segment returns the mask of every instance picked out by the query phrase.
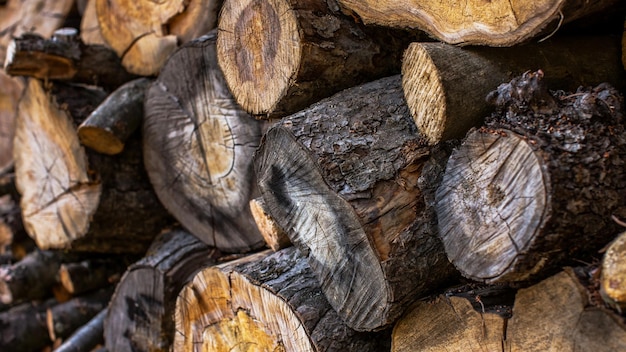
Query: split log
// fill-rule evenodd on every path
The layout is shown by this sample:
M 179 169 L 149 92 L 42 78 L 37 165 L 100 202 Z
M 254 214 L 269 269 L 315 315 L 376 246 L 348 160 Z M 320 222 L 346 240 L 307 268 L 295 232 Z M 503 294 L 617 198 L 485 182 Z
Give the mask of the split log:
M 108 44 L 122 59 L 122 63 L 130 73 L 147 76 L 156 74 L 176 48 L 178 40 L 183 43 L 203 34 L 215 27 L 217 15 L 222 0 L 205 1 L 201 0 L 184 1 L 180 0 L 169 0 L 156 3 L 151 1 L 103 0 L 96 0 L 96 11 L 101 33 Z
M 59 281 L 68 293 L 75 296 L 90 291 L 106 287 L 118 281 L 121 276 L 128 266 L 127 259 L 118 257 L 108 257 L 99 259 L 91 259 L 79 262 L 69 263 L 65 263 L 60 266 L 58 274 Z
M 46 316 L 46 310 L 57 303 L 55 300 L 48 300 L 42 303 L 37 303 L 33 302 L 20 305 L 0 314 L 0 349 L 8 351 L 38 351 L 52 344 L 47 333 Z
M 106 42 L 102 35 L 98 21 L 96 10 L 96 0 L 87 0 L 85 6 L 81 19 L 80 30 L 80 37 L 82 42 L 88 45 L 100 45 L 107 46 Z
M 145 258 L 130 266 L 119 283 L 109 306 L 104 328 L 104 333 L 107 349 L 111 351 L 167 351 L 174 337 L 174 323 L 172 319 L 175 307 L 175 300 L 182 287 L 190 281 L 197 271 L 206 266 L 215 263 L 217 252 L 204 244 L 192 235 L 180 230 L 173 230 L 159 236 L 148 251 Z
M 603 257 L 601 269 L 600 292 L 605 303 L 621 312 L 626 311 L 626 233 L 622 233 L 610 244 Z
M 130 139 L 124 152 L 116 156 L 106 156 L 94 152 L 86 153 L 79 143 L 75 128 L 69 116 L 81 122 L 103 99 L 104 95 L 84 88 L 57 84 L 53 86 L 57 104 L 36 80 L 31 79 L 28 89 L 20 103 L 15 145 L 16 149 L 16 181 L 18 189 L 22 195 L 21 206 L 25 228 L 40 248 L 69 248 L 82 251 L 116 253 L 143 253 L 159 230 L 171 223 L 171 218 L 159 202 L 150 185 L 144 170 L 139 136 Z M 66 106 L 63 111 L 57 105 Z
M 562 24 L 602 11 L 610 11 L 620 3 L 615 0 L 607 0 L 590 2 L 577 0 L 541 0 L 530 3 L 501 1 L 487 2 L 474 0 L 462 4 L 449 1 L 427 0 L 376 1 L 372 0 L 361 1 L 356 0 L 338 0 L 340 4 L 366 24 L 375 24 L 386 26 L 424 30 L 441 41 L 451 44 L 467 44 L 497 46 L 513 46 L 547 31 L 557 31 Z
M 13 138 L 14 140 L 18 102 L 24 89 L 24 85 L 21 79 L 8 76 L 5 71 L 0 69 L 0 175 L 5 173 L 13 167 Z
M 143 130 L 145 166 L 151 181 L 160 200 L 185 228 L 208 244 L 226 252 L 244 252 L 263 246 L 263 241 L 250 212 L 249 203 L 256 185 L 252 163 L 253 154 L 261 140 L 261 123 L 253 119 L 237 105 L 229 92 L 216 60 L 215 43 L 215 32 L 184 45 L 177 51 L 163 68 L 157 80 L 149 89 L 146 94 Z
M 250 201 L 250 206 L 251 212 L 256 224 L 268 247 L 275 251 L 291 246 L 292 244 L 287 234 L 284 232 L 267 211 L 267 207 L 263 198 L 259 197 Z
M 46 322 L 49 336 L 51 341 L 55 341 L 58 339 L 64 339 L 69 336 L 80 327 L 87 323 L 107 306 L 112 293 L 112 288 L 107 288 L 87 295 L 74 298 L 66 302 L 54 306 L 46 310 Z
M 73 334 L 56 349 L 53 351 L 58 352 L 77 352 L 92 351 L 99 345 L 104 343 L 103 334 L 103 324 L 104 318 L 108 310 L 105 308 L 86 324 Z
M 620 50 L 617 38 L 605 37 L 576 36 L 570 38 L 564 37 L 548 41 L 509 48 L 462 48 L 440 43 L 412 43 L 405 52 L 402 69 L 403 87 L 408 106 L 420 131 L 434 144 L 442 140 L 462 138 L 471 127 L 482 125 L 484 118 L 492 111 L 492 107 L 485 101 L 485 96 L 503 82 L 506 82 L 527 71 L 541 69 L 546 73 L 546 81 L 550 87 L 555 87 L 566 90 L 575 90 L 580 86 L 592 86 L 606 81 L 621 89 L 626 87 L 626 75 L 617 58 Z
M 449 259 L 464 276 L 484 282 L 522 281 L 548 276 L 571 259 L 586 260 L 609 242 L 619 229 L 611 218 L 611 214 L 626 218 L 626 168 L 626 132 L 622 122 L 623 100 L 619 92 L 606 84 L 568 95 L 562 92 L 552 96 L 542 79 L 543 72 L 525 74 L 499 87 L 492 97 L 500 110 L 490 117 L 485 128 L 472 131 L 460 147 L 450 157 L 442 183 L 437 192 L 437 211 L 440 233 Z
M 81 41 L 75 28 L 63 28 L 56 31 L 50 40 L 34 34 L 25 34 L 11 41 L 4 66 L 7 73 L 15 76 L 20 75 L 44 79 L 61 80 L 101 86 L 109 90 L 113 89 L 132 79 L 134 76 L 128 73 L 121 65 L 120 60 L 112 50 L 102 45 L 85 45 Z
M 453 272 L 437 235 L 434 209 L 430 204 L 448 155 L 446 148 L 437 149 L 429 147 L 414 125 L 403 97 L 400 76 L 396 75 L 343 91 L 281 121 L 267 132 L 255 158 L 259 188 L 271 216 L 287 233 L 292 242 L 310 256 L 309 261 L 330 303 L 347 325 L 357 330 L 377 330 L 389 325 L 400 315 L 407 304 L 450 278 Z
M 234 97 L 243 108 L 254 115 L 278 117 L 296 112 L 317 101 L 344 89 L 379 78 L 399 73 L 402 52 L 410 40 L 406 34 L 381 28 L 365 27 L 355 22 L 353 18 L 340 14 L 336 6 L 329 6 L 326 1 L 320 0 L 297 1 L 293 0 L 246 0 L 242 1 L 225 1 L 218 23 L 220 34 L 217 42 L 218 60 Z
M 513 309 L 513 314 L 507 325 L 506 342 L 507 351 L 556 352 L 590 351 L 603 352 L 626 350 L 626 325 L 622 317 L 614 312 L 603 307 L 594 305 L 590 300 L 591 296 L 587 285 L 580 281 L 581 276 L 586 279 L 586 274 L 567 267 L 566 270 L 531 287 L 519 290 L 516 297 Z
M 78 136 L 82 144 L 93 149 L 98 152 L 109 155 L 119 154 L 123 150 L 125 141 L 140 127 L 143 116 L 143 105 L 145 92 L 153 80 L 145 78 L 141 78 L 129 82 L 121 86 L 107 97 L 89 116 L 78 128 Z
M 272 254 L 270 250 L 216 266 L 202 269 L 181 292 L 176 303 L 176 332 L 173 351 L 210 351 L 223 352 L 250 348 L 266 351 L 375 351 L 388 350 L 388 333 L 359 333 L 347 327 L 329 305 L 320 289 L 317 281 L 304 256 L 294 246 Z

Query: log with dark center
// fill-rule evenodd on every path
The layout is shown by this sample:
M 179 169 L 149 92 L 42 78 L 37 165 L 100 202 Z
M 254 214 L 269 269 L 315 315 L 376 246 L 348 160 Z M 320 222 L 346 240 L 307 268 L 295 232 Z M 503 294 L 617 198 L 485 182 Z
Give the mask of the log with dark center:
M 165 65 L 159 77 L 146 93 L 143 129 L 145 166 L 154 188 L 162 203 L 180 222 L 185 228 L 208 244 L 227 252 L 244 252 L 263 246 L 263 241 L 250 212 L 249 203 L 256 185 L 251 158 L 261 139 L 261 123 L 253 119 L 238 106 L 230 94 L 216 60 L 215 43 L 215 31 L 180 48 Z
M 626 134 L 622 120 L 623 99 L 617 91 L 606 84 L 567 95 L 562 92 L 554 97 L 543 82 L 543 72 L 525 74 L 500 87 L 489 97 L 499 109 L 488 120 L 486 127 L 470 132 L 464 142 L 451 156 L 441 185 L 437 193 L 437 212 L 440 231 L 449 259 L 466 277 L 485 282 L 522 281 L 549 274 L 569 260 L 587 260 L 610 241 L 619 229 L 610 216 L 626 217 L 626 171 L 623 166 L 626 161 Z
M 383 351 L 389 349 L 388 332 L 376 333 L 359 333 L 347 327 L 328 303 L 305 257 L 293 246 L 272 254 L 268 251 L 242 258 L 232 262 L 202 269 L 181 292 L 176 303 L 176 332 L 173 351 L 202 351 L 225 352 L 237 350 L 280 351 Z
M 268 131 L 255 159 L 260 191 L 272 218 L 286 231 L 292 242 L 308 255 L 311 268 L 315 272 L 330 303 L 349 326 L 358 330 L 377 330 L 391 324 L 411 300 L 435 288 L 453 273 L 437 236 L 433 207 L 429 199 L 437 186 L 447 155 L 446 148 L 435 149 L 428 146 L 413 124 L 403 97 L 399 76 L 392 76 L 341 92 L 283 120 Z

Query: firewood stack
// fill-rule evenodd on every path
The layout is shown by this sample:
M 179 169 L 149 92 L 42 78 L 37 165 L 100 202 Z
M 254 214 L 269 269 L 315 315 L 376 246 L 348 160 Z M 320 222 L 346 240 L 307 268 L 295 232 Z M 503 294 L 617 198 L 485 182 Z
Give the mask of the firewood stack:
M 626 351 L 626 127 L 624 97 L 626 86 L 626 6 L 619 1 L 542 0 L 529 3 L 469 1 L 463 4 L 437 1 L 268 0 L 154 1 L 96 0 L 0 0 L 0 187 L 0 350 L 23 351 L 468 351 Z

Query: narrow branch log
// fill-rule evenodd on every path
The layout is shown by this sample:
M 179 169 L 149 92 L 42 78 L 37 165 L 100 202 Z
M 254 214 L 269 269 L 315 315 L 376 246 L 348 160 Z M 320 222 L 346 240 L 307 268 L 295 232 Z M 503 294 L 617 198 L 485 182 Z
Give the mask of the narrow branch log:
M 626 233 L 622 233 L 610 244 L 603 257 L 601 269 L 601 281 L 600 292 L 604 301 L 610 306 L 622 312 L 626 311 Z
M 13 308 L 8 311 L 0 313 L 0 349 L 8 351 L 37 351 L 52 344 L 47 333 L 46 316 L 46 310 L 58 303 L 54 300 L 48 300 L 42 303 L 26 303 Z
M 250 201 L 250 208 L 256 224 L 268 247 L 275 251 L 291 246 L 292 244 L 287 234 L 284 232 L 267 211 L 267 207 L 263 198 L 259 197 Z
M 85 296 L 77 297 L 48 309 L 46 313 L 46 319 L 48 331 L 51 341 L 59 339 L 64 339 L 69 336 L 80 327 L 87 323 L 100 312 L 107 307 L 110 298 L 113 291 L 112 287 L 104 289 Z
M 215 45 L 215 31 L 180 48 L 170 59 L 155 82 L 147 92 L 143 130 L 145 161 L 145 167 L 156 192 L 164 206 L 176 217 L 185 228 L 208 244 L 226 252 L 244 252 L 262 246 L 263 240 L 250 213 L 249 204 L 255 188 L 255 180 L 252 162 L 253 154 L 261 139 L 261 123 L 253 119 L 236 104 L 227 88 L 216 60 Z
M 170 318 L 174 315 L 175 299 L 182 287 L 189 282 L 198 270 L 215 262 L 218 253 L 204 244 L 192 235 L 180 230 L 175 230 L 160 235 L 148 251 L 146 257 L 129 267 L 118 285 L 110 304 L 104 327 L 104 333 L 107 349 L 111 351 L 141 351 L 168 350 L 174 337 L 174 321 Z
M 181 291 L 176 304 L 176 332 L 173 351 L 186 351 L 199 350 L 221 352 L 231 351 L 246 346 L 254 346 L 256 350 L 279 351 L 379 351 L 388 350 L 388 333 L 358 333 L 346 326 L 327 302 L 306 260 L 295 247 L 289 247 L 273 254 L 267 251 L 214 267 L 206 267 L 195 276 L 192 282 Z
M 349 326 L 357 330 L 379 330 L 392 323 L 410 302 L 448 280 L 453 273 L 437 234 L 434 211 L 428 199 L 433 197 L 445 163 L 448 153 L 444 148 L 438 151 L 428 146 L 415 127 L 403 98 L 400 76 L 392 76 L 341 92 L 281 121 L 267 132 L 255 158 L 259 188 L 271 216 L 287 233 L 292 242 L 310 256 L 309 262 L 332 306 Z
M 100 344 L 104 344 L 103 333 L 103 322 L 108 310 L 105 308 L 86 324 L 69 337 L 61 346 L 54 350 L 56 352 L 78 352 L 91 351 Z
M 620 50 L 617 38 L 576 36 L 571 38 L 561 38 L 535 44 L 530 44 L 508 48 L 461 48 L 440 43 L 412 43 L 405 52 L 402 69 L 403 77 L 403 87 L 408 105 L 419 130 L 426 135 L 432 144 L 444 140 L 463 137 L 470 128 L 481 125 L 485 118 L 493 109 L 484 98 L 500 84 L 529 70 L 542 69 L 546 74 L 546 81 L 549 86 L 574 91 L 580 86 L 596 85 L 603 82 L 608 82 L 621 89 L 626 87 L 626 75 L 617 58 Z
M 62 264 L 59 269 L 58 276 L 61 283 L 66 290 L 72 295 L 76 296 L 92 290 L 103 288 L 110 285 L 117 280 L 126 269 L 128 264 L 126 258 L 114 257 L 99 259 L 92 259 L 80 262 Z

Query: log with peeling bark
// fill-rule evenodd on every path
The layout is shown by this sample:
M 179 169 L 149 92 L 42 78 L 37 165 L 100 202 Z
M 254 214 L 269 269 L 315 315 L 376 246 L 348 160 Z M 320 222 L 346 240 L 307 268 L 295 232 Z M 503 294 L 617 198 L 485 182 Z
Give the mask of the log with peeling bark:
M 226 252 L 244 252 L 263 246 L 263 240 L 250 213 L 249 204 L 255 188 L 255 182 L 252 160 L 253 154 L 260 141 L 262 128 L 261 122 L 254 120 L 237 105 L 229 91 L 216 61 L 215 42 L 215 32 L 184 45 L 177 51 L 163 68 L 157 80 L 146 93 L 143 129 L 143 145 L 146 169 L 156 192 L 164 206 L 174 215 L 185 228 L 208 244 Z
M 106 346 L 109 351 L 168 351 L 174 337 L 174 323 L 173 318 L 176 298 L 182 287 L 190 281 L 197 271 L 206 266 L 214 264 L 218 255 L 217 251 L 207 246 L 192 235 L 182 230 L 173 230 L 162 234 L 157 238 L 143 259 L 130 266 L 119 283 L 109 306 L 104 328 Z
M 60 266 L 58 273 L 58 279 L 68 293 L 75 296 L 90 291 L 106 287 L 118 281 L 121 276 L 128 266 L 128 259 L 124 257 L 114 256 L 110 256 L 105 258 L 93 258 L 79 262 L 65 263 Z
M 529 2 L 489 1 L 473 0 L 461 4 L 453 1 L 423 0 L 376 1 L 372 0 L 337 0 L 346 12 L 353 12 L 355 17 L 368 24 L 424 30 L 439 40 L 451 44 L 467 44 L 497 46 L 512 46 L 526 41 L 542 33 L 547 34 L 558 29 L 563 24 L 602 11 L 610 11 L 621 2 L 615 0 L 589 1 L 573 0 L 544 0 Z
M 258 197 L 250 201 L 250 207 L 252 215 L 259 230 L 265 241 L 266 245 L 274 251 L 291 246 L 292 244 L 288 236 L 273 219 L 267 210 L 267 207 L 262 197 Z
M 243 346 L 265 351 L 378 351 L 388 350 L 388 332 L 376 333 L 359 333 L 347 327 L 327 302 L 305 257 L 293 246 L 272 254 L 269 250 L 217 266 L 203 268 L 181 292 L 176 302 L 174 351 L 208 351 L 223 352 L 235 350 Z
M 281 121 L 267 132 L 255 158 L 259 188 L 271 216 L 287 233 L 292 242 L 308 255 L 311 268 L 315 272 L 330 303 L 348 325 L 357 330 L 379 330 L 391 324 L 412 301 L 450 278 L 453 272 L 437 235 L 434 211 L 431 202 L 449 152 L 449 146 L 438 149 L 429 146 L 416 129 L 402 95 L 401 78 L 397 75 L 343 91 Z
M 103 333 L 103 322 L 108 310 L 105 308 L 86 324 L 77 330 L 66 340 L 59 347 L 54 350 L 56 352 L 74 352 L 95 351 L 96 346 L 104 344 Z
M 5 312 L 0 313 L 0 349 L 8 351 L 39 351 L 52 344 L 47 332 L 46 317 L 46 310 L 58 303 L 52 299 L 44 302 L 29 302 L 15 307 Z
M 0 175 L 5 173 L 13 167 L 13 142 L 15 131 L 17 109 L 19 100 L 24 88 L 24 84 L 21 79 L 12 77 L 6 74 L 4 70 L 0 69 Z
M 589 260 L 620 231 L 610 215 L 626 218 L 626 199 L 622 196 L 626 190 L 626 134 L 623 123 L 623 98 L 617 90 L 606 84 L 569 94 L 562 92 L 552 95 L 543 81 L 543 72 L 526 73 L 501 86 L 491 96 L 498 109 L 488 120 L 486 127 L 470 132 L 464 142 L 450 157 L 442 183 L 437 192 L 437 211 L 440 233 L 449 259 L 465 277 L 487 282 L 522 281 L 544 277 L 571 260 Z
M 92 152 L 87 152 L 80 146 L 72 118 L 80 122 L 104 99 L 104 94 L 82 87 L 54 84 L 54 100 L 38 80 L 31 79 L 26 92 L 19 106 L 19 115 L 15 143 L 15 164 L 17 188 L 22 195 L 21 206 L 25 228 L 40 248 L 70 248 L 76 250 L 97 252 L 143 253 L 158 232 L 173 220 L 159 202 L 150 185 L 144 170 L 139 135 L 130 139 L 124 152 L 115 156 L 108 156 Z
M 141 126 L 143 115 L 143 107 L 145 92 L 153 80 L 146 78 L 141 78 L 126 83 L 118 88 L 105 99 L 89 116 L 78 128 L 78 136 L 82 144 L 101 153 L 109 155 L 119 154 L 124 148 L 125 141 Z
M 604 301 L 610 306 L 621 312 L 626 311 L 626 232 L 619 235 L 609 246 L 606 251 L 602 260 L 600 285 L 600 292 Z
M 200 36 L 214 28 L 217 20 L 217 14 L 221 6 L 222 0 L 193 0 L 189 1 L 177 0 L 165 0 L 157 3 L 145 0 L 138 1 L 118 0 L 96 0 L 96 11 L 101 33 L 108 45 L 113 48 L 121 59 L 124 66 L 130 72 L 144 76 L 157 74 L 167 59 L 175 50 L 178 42 L 183 43 Z
M 626 351 L 626 324 L 622 316 L 594 301 L 595 293 L 588 288 L 595 285 L 589 282 L 591 276 L 585 270 L 566 268 L 565 270 L 533 286 L 518 291 L 514 304 L 512 317 L 507 323 L 505 347 L 506 351 L 555 352 L 594 351 L 599 352 Z
M 221 12 L 218 25 L 220 32 L 217 44 L 219 62 L 234 97 L 245 110 L 259 117 L 282 116 L 293 113 L 340 90 L 383 77 L 399 73 L 402 52 L 411 40 L 406 34 L 382 28 L 366 27 L 355 22 L 353 18 L 339 14 L 338 8 L 322 0 L 297 1 L 293 0 L 262 1 L 250 0 L 240 1 L 226 0 Z
M 601 36 L 577 36 L 556 38 L 552 40 L 507 48 L 497 48 L 473 47 L 463 48 L 441 43 L 412 43 L 405 52 L 402 68 L 404 90 L 407 103 L 418 127 L 431 143 L 454 138 L 462 138 L 470 128 L 481 125 L 484 121 L 484 117 L 492 111 L 492 107 L 485 101 L 485 96 L 500 84 L 529 70 L 542 69 L 546 74 L 546 81 L 552 87 L 567 90 L 575 90 L 580 86 L 596 85 L 603 82 L 608 82 L 621 89 L 626 87 L 626 75 L 618 59 L 620 49 L 617 37 Z

